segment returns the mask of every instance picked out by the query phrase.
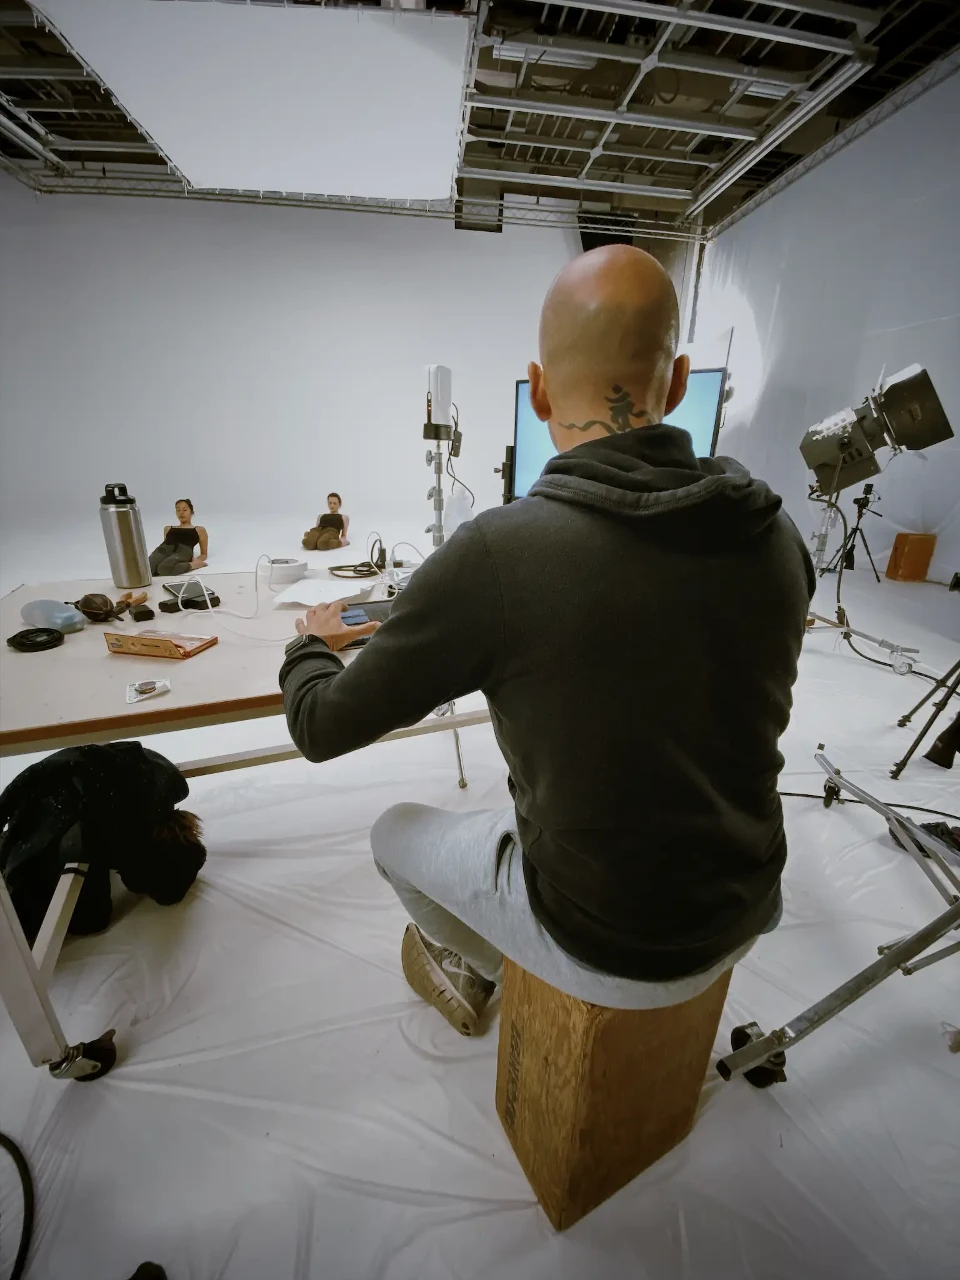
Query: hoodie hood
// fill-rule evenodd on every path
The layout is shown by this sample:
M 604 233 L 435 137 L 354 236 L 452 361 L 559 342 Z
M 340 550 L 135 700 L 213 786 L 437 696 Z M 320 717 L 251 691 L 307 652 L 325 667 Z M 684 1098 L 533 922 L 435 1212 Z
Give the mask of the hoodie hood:
M 589 441 L 550 460 L 529 495 L 586 507 L 624 520 L 644 522 L 644 532 L 653 534 L 661 528 L 675 537 L 680 529 L 699 535 L 737 541 L 762 533 L 776 518 L 783 500 L 731 457 L 696 458 L 689 433 L 677 427 L 661 424 Z

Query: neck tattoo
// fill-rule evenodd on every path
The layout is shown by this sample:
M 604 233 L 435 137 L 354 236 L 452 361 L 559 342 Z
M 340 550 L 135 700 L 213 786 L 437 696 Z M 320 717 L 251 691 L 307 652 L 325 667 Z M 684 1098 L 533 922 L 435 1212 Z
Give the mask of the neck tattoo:
M 593 419 L 580 423 L 560 423 L 561 428 L 586 432 L 600 427 L 611 435 L 628 431 L 639 425 L 651 423 L 651 416 L 645 408 L 635 408 L 633 399 L 629 392 L 616 383 L 612 388 L 613 396 L 604 397 L 610 406 L 609 420 Z

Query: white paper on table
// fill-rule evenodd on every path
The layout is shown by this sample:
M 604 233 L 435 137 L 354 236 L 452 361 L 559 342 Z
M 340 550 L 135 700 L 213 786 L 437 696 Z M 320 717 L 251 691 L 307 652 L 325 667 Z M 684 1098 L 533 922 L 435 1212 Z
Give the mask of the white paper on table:
M 372 586 L 352 579 L 306 578 L 292 584 L 276 595 L 274 603 L 278 605 L 285 604 L 292 604 L 310 607 L 343 599 L 353 599 L 369 593 Z

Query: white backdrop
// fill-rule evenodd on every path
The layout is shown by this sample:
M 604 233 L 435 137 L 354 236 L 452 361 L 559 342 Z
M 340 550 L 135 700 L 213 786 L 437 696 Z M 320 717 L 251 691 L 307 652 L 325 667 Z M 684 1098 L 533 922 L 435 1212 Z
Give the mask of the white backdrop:
M 227 518 L 249 524 L 282 516 L 299 536 L 335 488 L 362 534 L 368 520 L 392 518 L 423 529 L 431 516 L 423 439 L 427 363 L 449 364 L 465 437 L 459 472 L 485 507 L 500 502 L 499 464 L 513 433 L 514 383 L 536 352 L 538 309 L 551 278 L 579 247 L 568 232 L 507 227 L 502 234 L 458 231 L 448 221 L 270 207 L 82 197 L 37 197 L 0 175 L 0 500 L 4 533 L 57 524 L 73 538 L 91 522 L 99 539 L 97 500 L 105 481 L 125 481 L 142 503 L 150 539 L 178 496 L 190 496 L 208 528 Z
M 960 73 L 955 75 L 830 158 L 719 237 L 708 249 L 697 324 L 697 345 L 734 326 L 730 365 L 734 388 L 718 450 L 738 458 L 777 487 L 804 534 L 818 524 L 819 510 L 805 500 L 810 476 L 797 448 L 806 428 L 840 408 L 859 403 L 876 382 L 884 364 L 889 374 L 915 361 L 927 367 L 955 432 L 960 436 L 960 253 L 957 248 L 960 198 Z M 929 577 L 943 579 L 960 569 L 960 438 L 931 448 L 925 461 L 916 454 L 899 457 L 876 482 L 884 518 L 865 521 L 871 547 L 885 559 L 896 532 L 900 529 L 936 533 L 939 543 Z

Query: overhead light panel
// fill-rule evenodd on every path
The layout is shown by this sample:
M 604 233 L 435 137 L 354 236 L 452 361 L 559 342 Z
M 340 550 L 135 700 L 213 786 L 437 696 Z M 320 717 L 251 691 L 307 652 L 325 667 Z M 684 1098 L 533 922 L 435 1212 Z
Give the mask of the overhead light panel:
M 459 151 L 462 94 L 470 26 L 462 16 L 405 9 L 338 8 L 304 5 L 162 2 L 155 0 L 36 0 L 36 5 L 191 186 L 199 190 L 258 191 L 398 200 L 447 199 L 452 192 Z

